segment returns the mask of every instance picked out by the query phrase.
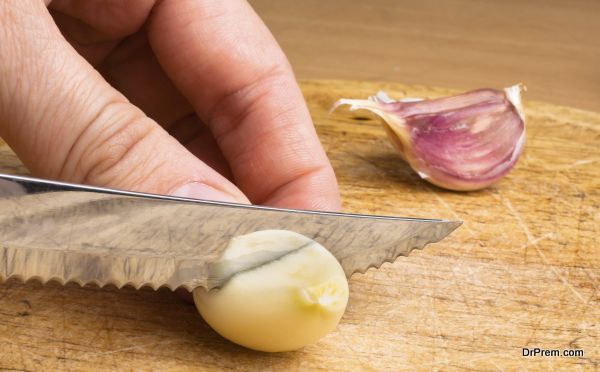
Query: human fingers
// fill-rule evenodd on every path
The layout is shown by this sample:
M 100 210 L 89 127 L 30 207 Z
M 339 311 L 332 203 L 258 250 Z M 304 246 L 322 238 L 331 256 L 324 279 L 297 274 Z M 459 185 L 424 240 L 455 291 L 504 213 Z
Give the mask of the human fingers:
M 187 101 L 164 73 L 149 45 L 146 33 L 142 26 L 154 3 L 153 0 L 131 2 L 113 1 L 89 1 L 55 0 L 50 4 L 50 12 L 62 33 L 76 51 L 95 67 L 110 84 L 126 96 L 128 100 L 157 122 L 193 154 L 219 173 L 232 180 L 232 176 L 228 165 L 209 130 L 199 119 Z
M 243 202 L 248 200 L 236 187 L 190 153 L 157 124 L 106 82 L 63 38 L 42 2 L 30 0 L 0 2 L 0 134 L 34 174 L 49 178 L 148 192 L 167 193 L 200 198 Z
M 212 0 L 196 1 L 162 1 L 154 7 L 147 25 L 150 43 L 164 70 L 192 105 L 202 121 L 209 126 L 229 164 L 237 184 L 254 203 L 300 208 L 335 210 L 339 208 L 339 196 L 334 173 L 316 135 L 307 109 L 288 62 L 272 36 L 245 0 L 220 1 Z

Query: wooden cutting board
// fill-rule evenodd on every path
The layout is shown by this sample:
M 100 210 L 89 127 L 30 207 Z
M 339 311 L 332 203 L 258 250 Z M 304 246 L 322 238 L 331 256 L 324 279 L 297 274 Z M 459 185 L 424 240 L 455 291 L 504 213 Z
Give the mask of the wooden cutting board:
M 527 120 L 527 146 L 516 168 L 498 184 L 483 191 L 464 193 L 448 192 L 422 181 L 394 152 L 378 119 L 366 112 L 350 112 L 343 108 L 328 116 L 329 107 L 340 97 L 365 98 L 383 88 L 393 97 L 436 97 L 453 93 L 449 90 L 419 86 L 337 81 L 306 81 L 302 87 L 321 138 L 338 175 L 345 211 L 349 212 L 460 219 L 465 224 L 445 240 L 381 268 L 352 277 L 350 303 L 338 329 L 316 344 L 295 352 L 275 354 L 252 352 L 219 338 L 203 321 L 192 306 L 165 289 L 160 291 L 45 285 L 33 282 L 25 284 L 12 280 L 0 285 L 0 369 L 32 370 L 183 369 L 278 369 L 375 370 L 472 368 L 489 370 L 566 368 L 597 369 L 600 363 L 600 252 L 598 240 L 600 217 L 600 114 L 525 100 Z M 583 349 L 584 357 L 522 357 L 522 347 L 550 349 Z M 0 172 L 28 174 L 10 149 L 3 143 L 0 147 Z

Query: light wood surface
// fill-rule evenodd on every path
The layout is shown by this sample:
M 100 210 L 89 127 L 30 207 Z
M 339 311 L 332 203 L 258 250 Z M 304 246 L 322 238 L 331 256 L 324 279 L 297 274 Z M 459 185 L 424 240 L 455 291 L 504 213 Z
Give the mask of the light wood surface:
M 448 87 L 464 90 L 486 87 L 501 88 L 522 81 L 529 89 L 529 96 L 533 99 L 600 112 L 600 1 L 588 0 L 502 0 L 423 0 L 419 1 L 403 0 L 302 0 L 250 0 L 253 6 L 269 27 L 287 54 L 300 79 L 335 79 L 385 81 Z
M 600 258 L 597 239 L 600 223 L 600 180 L 598 142 L 600 135 L 600 114 L 525 100 L 527 135 L 525 150 L 515 169 L 498 184 L 484 191 L 465 193 L 448 192 L 425 183 L 403 163 L 391 147 L 377 118 L 366 112 L 350 112 L 342 108 L 330 115 L 326 112 L 339 97 L 363 98 L 383 88 L 393 97 L 435 97 L 451 93 L 447 90 L 397 84 L 309 81 L 301 84 L 319 133 L 339 178 L 345 211 L 351 212 L 462 219 L 465 224 L 448 238 L 384 267 L 350 278 L 350 303 L 338 329 L 316 344 L 292 353 L 268 354 L 249 351 L 221 339 L 202 320 L 192 305 L 185 303 L 168 290 L 101 289 L 68 285 L 9 282 L 0 285 L 0 369 L 31 370 L 180 370 L 236 368 L 246 370 L 396 370 L 481 369 L 485 370 L 544 369 L 595 370 L 600 363 L 599 321 L 600 317 Z M 553 349 L 584 349 L 584 357 L 522 357 L 522 347 Z M 0 147 L 0 172 L 27 173 L 5 144 Z

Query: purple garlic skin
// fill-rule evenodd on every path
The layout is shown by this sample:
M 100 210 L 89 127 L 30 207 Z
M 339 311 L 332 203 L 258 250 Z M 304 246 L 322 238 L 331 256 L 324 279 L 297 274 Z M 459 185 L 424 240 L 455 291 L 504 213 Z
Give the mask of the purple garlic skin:
M 366 109 L 375 113 L 383 119 L 386 131 L 392 143 L 409 165 L 424 179 L 443 188 L 460 191 L 476 190 L 484 188 L 498 181 L 509 172 L 516 163 L 523 148 L 525 137 L 525 124 L 520 97 L 521 85 L 516 85 L 503 90 L 481 89 L 449 97 L 427 100 L 408 99 L 398 101 L 390 100 L 382 91 L 367 100 L 341 99 L 335 104 L 334 109 L 341 105 L 348 104 L 351 110 Z

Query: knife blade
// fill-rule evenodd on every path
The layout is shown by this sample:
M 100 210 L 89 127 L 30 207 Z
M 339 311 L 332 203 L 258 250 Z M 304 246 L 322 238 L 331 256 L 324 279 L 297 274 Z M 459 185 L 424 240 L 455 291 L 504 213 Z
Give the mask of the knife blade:
M 256 253 L 231 262 L 221 257 L 231 238 L 256 231 L 274 229 L 293 230 L 318 242 L 328 249 L 340 262 L 347 276 L 380 266 L 427 244 L 440 241 L 458 227 L 462 222 L 454 221 L 297 210 L 193 199 L 125 191 L 10 175 L 0 174 L 0 280 L 15 277 L 25 281 L 34 278 L 44 283 L 51 280 L 68 283 L 126 286 L 176 289 L 181 287 L 191 291 L 199 286 L 209 289 L 221 286 L 237 272 L 250 269 L 280 258 L 301 248 L 293 247 L 286 251 Z

